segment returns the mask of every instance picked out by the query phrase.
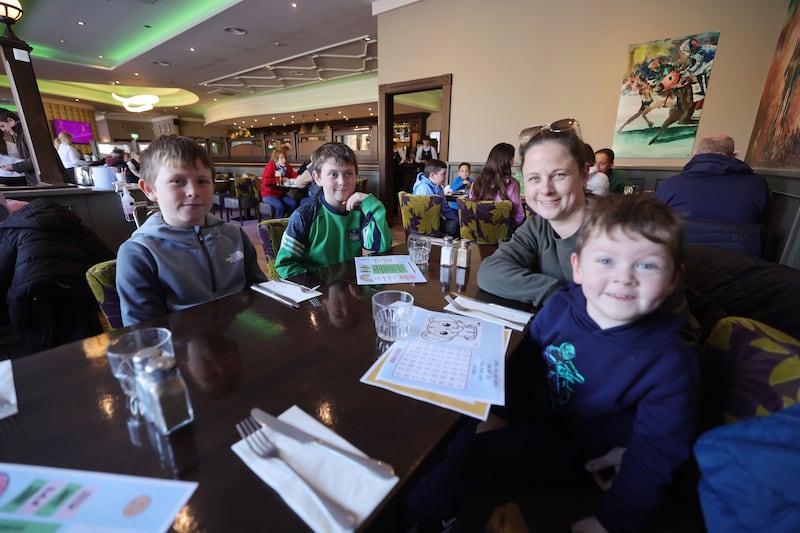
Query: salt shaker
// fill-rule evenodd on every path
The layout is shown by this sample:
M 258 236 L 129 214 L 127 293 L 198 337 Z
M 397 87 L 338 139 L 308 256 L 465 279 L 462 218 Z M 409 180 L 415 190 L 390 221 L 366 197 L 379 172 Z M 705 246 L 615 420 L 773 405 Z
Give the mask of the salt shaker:
M 455 253 L 454 240 L 452 236 L 447 236 L 443 238 L 443 242 L 441 250 L 440 261 L 440 266 L 452 267 L 454 263 Z
M 469 267 L 470 257 L 470 245 L 469 241 L 462 239 L 459 243 L 459 247 L 457 251 L 457 257 L 456 266 L 465 269 Z
M 150 410 L 150 420 L 162 434 L 168 434 L 181 427 L 193 421 L 193 412 L 185 383 L 176 365 L 175 359 L 171 357 L 154 357 L 147 362 L 143 382 L 147 397 L 147 406 Z

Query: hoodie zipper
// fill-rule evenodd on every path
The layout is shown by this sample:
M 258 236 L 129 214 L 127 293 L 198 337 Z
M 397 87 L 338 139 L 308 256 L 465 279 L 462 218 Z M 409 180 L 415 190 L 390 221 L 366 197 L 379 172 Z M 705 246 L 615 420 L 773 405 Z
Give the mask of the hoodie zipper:
M 201 232 L 201 228 L 199 226 L 196 231 L 196 234 L 206 260 L 210 277 L 212 292 L 215 293 L 217 292 L 217 283 L 215 274 L 213 266 L 210 255 L 206 247 L 204 237 Z

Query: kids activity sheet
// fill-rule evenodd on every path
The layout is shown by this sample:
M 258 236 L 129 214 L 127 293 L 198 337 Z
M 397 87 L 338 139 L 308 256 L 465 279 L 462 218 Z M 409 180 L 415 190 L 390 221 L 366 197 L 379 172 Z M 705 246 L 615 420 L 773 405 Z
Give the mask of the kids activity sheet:
M 427 401 L 434 395 L 436 404 L 451 408 L 442 398 L 451 398 L 463 403 L 455 410 L 485 419 L 489 404 L 504 405 L 504 372 L 505 354 L 508 338 L 504 327 L 496 323 L 473 318 L 429 311 L 415 307 L 409 334 L 405 339 L 395 342 L 362 378 L 362 382 L 378 386 Z M 421 394 L 408 394 L 409 391 Z
M 371 256 L 355 257 L 356 277 L 358 285 L 388 284 L 403 283 L 423 283 L 427 281 L 417 265 L 412 262 L 409 255 L 389 255 L 385 256 Z
M 123 531 L 127 533 L 167 531 L 196 488 L 198 483 L 161 479 L 7 463 L 0 463 L 0 531 L 12 531 L 20 533 L 44 533 L 90 531 L 94 533 L 114 533 Z

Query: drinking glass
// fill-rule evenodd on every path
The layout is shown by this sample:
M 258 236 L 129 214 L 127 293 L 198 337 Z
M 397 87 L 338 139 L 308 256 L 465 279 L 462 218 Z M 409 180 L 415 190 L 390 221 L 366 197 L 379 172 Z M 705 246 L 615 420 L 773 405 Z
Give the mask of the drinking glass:
M 408 335 L 412 316 L 414 299 L 412 295 L 403 291 L 389 290 L 376 293 L 372 298 L 373 316 L 378 337 L 386 341 L 394 342 Z
M 407 243 L 410 257 L 412 262 L 416 264 L 428 264 L 431 246 L 431 242 L 428 237 L 416 234 L 409 235 Z
M 132 414 L 136 415 L 140 410 L 140 405 L 135 386 L 135 370 L 133 364 L 133 357 L 138 354 L 145 359 L 158 356 L 174 357 L 174 351 L 171 330 L 164 328 L 144 328 L 131 331 L 111 340 L 106 350 L 109 363 L 112 373 L 119 381 L 122 388 L 128 399 L 128 406 Z

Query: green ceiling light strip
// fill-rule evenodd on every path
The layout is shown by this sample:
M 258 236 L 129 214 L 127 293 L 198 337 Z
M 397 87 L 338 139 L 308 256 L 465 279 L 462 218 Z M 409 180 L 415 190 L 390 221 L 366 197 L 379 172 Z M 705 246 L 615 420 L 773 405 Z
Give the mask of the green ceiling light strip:
M 195 0 L 191 1 L 178 1 L 160 6 L 159 16 L 150 23 L 151 28 L 143 28 L 120 24 L 108 30 L 115 32 L 115 39 L 109 41 L 110 45 L 116 43 L 116 47 L 106 50 L 103 59 L 67 54 L 57 47 L 52 47 L 37 42 L 25 41 L 32 47 L 31 56 L 35 58 L 42 58 L 67 63 L 106 69 L 112 69 L 148 51 L 240 2 L 242 0 Z M 24 35 L 24 16 L 19 26 L 20 35 Z M 88 66 L 87 59 L 91 62 Z

